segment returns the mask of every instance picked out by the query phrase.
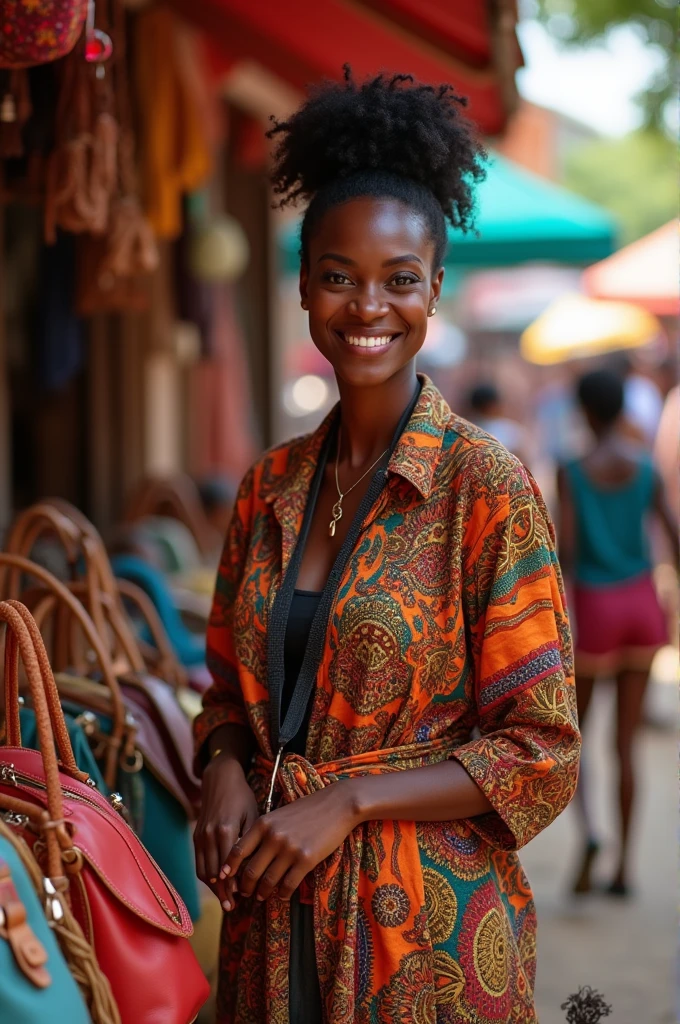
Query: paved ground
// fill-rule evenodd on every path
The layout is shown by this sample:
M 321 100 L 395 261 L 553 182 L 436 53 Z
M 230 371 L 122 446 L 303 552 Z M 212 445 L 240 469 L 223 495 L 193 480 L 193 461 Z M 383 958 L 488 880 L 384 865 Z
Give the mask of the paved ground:
M 599 989 L 614 1009 L 606 1024 L 672 1024 L 676 1021 L 674 983 L 677 932 L 677 742 L 674 721 L 677 714 L 677 689 L 667 687 L 656 703 L 655 719 L 666 716 L 667 728 L 645 728 L 640 743 L 642 780 L 635 854 L 637 895 L 624 903 L 601 896 L 574 898 L 567 894 L 577 852 L 574 808 L 570 808 L 523 851 L 522 859 L 535 893 L 539 920 L 537 1002 L 540 1024 L 565 1024 L 560 1002 L 585 983 Z M 591 774 L 597 773 L 596 807 L 606 845 L 601 856 L 601 876 L 606 878 L 615 853 L 615 830 L 611 803 L 607 798 L 614 784 L 610 759 L 611 737 L 608 727 L 613 693 L 608 687 L 600 687 L 586 739 L 593 756 Z

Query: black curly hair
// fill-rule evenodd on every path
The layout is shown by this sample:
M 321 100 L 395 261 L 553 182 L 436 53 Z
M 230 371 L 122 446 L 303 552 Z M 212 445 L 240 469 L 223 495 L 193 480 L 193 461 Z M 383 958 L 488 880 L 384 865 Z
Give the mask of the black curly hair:
M 300 200 L 308 202 L 301 229 L 301 258 L 306 259 L 310 237 L 324 214 L 332 207 L 360 197 L 394 198 L 422 214 L 435 245 L 434 266 L 440 267 L 447 247 L 446 217 L 455 226 L 465 231 L 471 229 L 475 211 L 474 187 L 485 175 L 483 163 L 487 156 L 462 110 L 467 102 L 447 84 L 436 87 L 415 83 L 411 75 L 379 75 L 358 85 L 353 78 L 350 67 L 345 65 L 343 83 L 326 82 L 314 90 L 308 100 L 287 120 L 280 122 L 275 119 L 267 137 L 277 139 L 272 180 L 279 207 L 294 204 Z

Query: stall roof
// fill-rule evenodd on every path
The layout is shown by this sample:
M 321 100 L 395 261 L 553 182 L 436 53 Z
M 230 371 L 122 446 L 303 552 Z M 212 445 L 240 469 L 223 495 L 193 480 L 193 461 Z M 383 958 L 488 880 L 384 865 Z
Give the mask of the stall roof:
M 492 155 L 486 180 L 478 187 L 477 233 L 450 229 L 446 265 L 451 268 L 470 269 L 495 266 L 508 266 L 531 261 L 546 261 L 565 264 L 585 264 L 609 255 L 615 247 L 615 224 L 610 215 L 599 207 L 517 166 L 497 155 Z M 284 264 L 291 272 L 298 268 L 299 225 L 293 222 L 281 230 L 280 241 Z
M 476 222 L 477 234 L 450 230 L 447 265 L 504 266 L 531 261 L 546 261 L 570 264 L 585 264 L 609 255 L 615 247 L 616 225 L 610 215 L 600 207 L 522 168 L 494 153 L 491 159 L 486 180 L 477 188 L 478 214 Z
M 625 247 L 608 258 L 587 269 L 583 275 L 583 286 L 590 295 L 598 298 L 630 301 L 658 315 L 674 316 L 680 312 L 680 302 L 678 272 L 679 243 L 677 221 L 671 221 L 650 234 Z
M 285 0 L 171 0 L 173 8 L 207 31 L 212 42 L 220 48 L 228 61 L 254 60 L 300 89 L 320 79 L 339 79 L 344 64 L 349 61 L 358 79 L 385 70 L 412 74 L 420 81 L 431 83 L 449 82 L 469 99 L 470 116 L 488 136 L 500 133 L 515 102 L 514 72 L 522 61 L 512 22 L 488 23 L 486 2 L 479 0 L 452 6 L 448 0 Z

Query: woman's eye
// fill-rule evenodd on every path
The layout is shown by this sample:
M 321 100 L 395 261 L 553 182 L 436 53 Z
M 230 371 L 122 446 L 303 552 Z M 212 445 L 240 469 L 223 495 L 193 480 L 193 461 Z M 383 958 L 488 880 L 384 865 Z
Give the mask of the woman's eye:
M 412 274 L 400 273 L 392 278 L 391 284 L 398 286 L 404 286 L 418 282 L 419 278 Z
M 344 285 L 353 283 L 345 273 L 337 271 L 329 272 L 325 275 L 325 280 L 334 285 Z

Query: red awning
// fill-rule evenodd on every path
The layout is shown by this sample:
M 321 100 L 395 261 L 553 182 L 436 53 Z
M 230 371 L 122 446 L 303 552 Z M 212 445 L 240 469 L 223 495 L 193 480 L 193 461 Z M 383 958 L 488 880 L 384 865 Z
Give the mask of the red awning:
M 680 298 L 678 282 L 678 226 L 675 220 L 625 247 L 604 260 L 588 268 L 583 275 L 583 282 L 587 293 L 598 298 L 630 301 L 660 316 L 677 316 L 680 311 Z
M 521 60 L 513 25 L 506 17 L 501 30 L 506 34 L 495 47 L 484 0 L 471 0 L 454 6 L 447 0 L 254 0 L 171 0 L 174 8 L 207 31 L 211 39 L 230 60 L 254 60 L 300 89 L 323 78 L 338 79 L 344 63 L 349 62 L 358 79 L 383 70 L 411 73 L 420 81 L 436 84 L 447 81 L 470 99 L 469 114 L 485 134 L 494 135 L 503 129 L 514 98 L 513 74 Z M 500 47 L 503 51 L 499 69 L 493 56 Z

